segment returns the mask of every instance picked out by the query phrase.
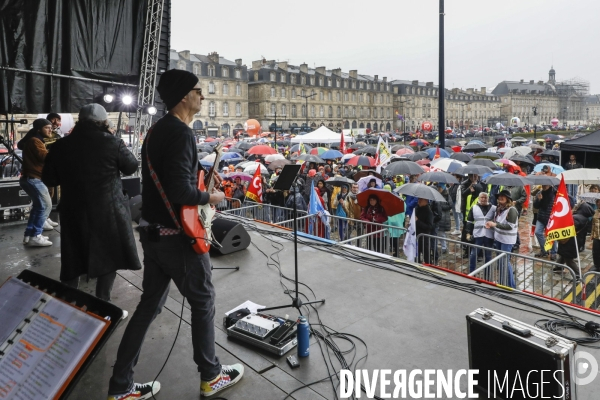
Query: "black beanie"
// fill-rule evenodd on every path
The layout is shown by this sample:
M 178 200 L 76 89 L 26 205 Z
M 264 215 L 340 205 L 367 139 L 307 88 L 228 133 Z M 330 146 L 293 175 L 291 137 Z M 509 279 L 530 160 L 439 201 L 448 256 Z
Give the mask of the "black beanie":
M 176 69 L 171 69 L 162 74 L 157 89 L 162 99 L 168 110 L 169 110 L 176 106 L 194 87 L 199 80 L 197 76 L 187 71 Z
M 38 131 L 45 126 L 49 125 L 53 125 L 52 124 L 49 120 L 42 118 L 34 120 L 33 124 L 33 128 L 36 132 Z

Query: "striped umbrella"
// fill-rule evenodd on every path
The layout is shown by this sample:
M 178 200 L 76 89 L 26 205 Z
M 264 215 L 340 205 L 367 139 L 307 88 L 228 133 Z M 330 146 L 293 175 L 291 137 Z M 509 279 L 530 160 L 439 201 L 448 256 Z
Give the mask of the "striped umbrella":
M 421 139 L 417 139 L 412 141 L 408 144 L 411 146 L 425 146 L 429 145 L 429 142 L 425 140 Z
M 374 158 L 365 156 L 354 156 L 348 160 L 346 164 L 348 165 L 355 166 L 360 166 L 358 165 L 369 167 L 373 167 L 377 164 Z
M 310 150 L 310 154 L 314 155 L 318 155 L 319 156 L 329 150 L 328 148 L 322 147 L 316 147 Z

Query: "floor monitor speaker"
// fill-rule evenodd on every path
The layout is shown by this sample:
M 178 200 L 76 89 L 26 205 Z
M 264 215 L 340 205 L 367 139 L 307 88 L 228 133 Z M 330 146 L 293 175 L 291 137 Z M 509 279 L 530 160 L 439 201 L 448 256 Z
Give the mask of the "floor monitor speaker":
M 228 254 L 246 249 L 251 244 L 251 239 L 248 233 L 242 225 L 234 221 L 221 218 L 215 218 L 212 223 L 212 229 L 215 239 L 220 243 L 222 247 L 218 248 L 215 246 L 211 246 L 211 252 L 218 254 Z

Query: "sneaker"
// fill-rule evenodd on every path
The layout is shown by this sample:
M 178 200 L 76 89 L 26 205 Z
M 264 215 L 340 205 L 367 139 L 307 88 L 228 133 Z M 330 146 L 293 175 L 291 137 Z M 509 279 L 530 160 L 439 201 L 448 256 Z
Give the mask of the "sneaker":
M 43 230 L 45 231 L 49 230 L 53 230 L 54 228 L 53 224 L 52 226 L 48 221 L 45 221 L 43 226 Z
M 209 381 L 202 380 L 200 388 L 201 395 L 206 397 L 211 396 L 235 384 L 242 378 L 244 371 L 243 365 L 239 364 L 234 364 L 232 365 L 222 365 L 222 372 L 216 377 Z
M 124 320 L 128 318 L 128 311 L 126 310 L 122 310 L 122 315 L 121 320 Z
M 456 230 L 453 231 L 449 233 L 452 235 L 460 235 L 461 233 L 461 231 L 459 230 L 454 229 Z
M 556 261 L 557 259 L 557 255 L 555 254 L 551 254 L 550 256 L 550 260 L 552 261 Z
M 143 384 L 135 383 L 131 391 L 125 394 L 117 395 L 109 395 L 107 400 L 141 400 L 148 399 L 152 398 L 153 394 L 157 394 L 161 387 L 159 381 L 154 381 Z
M 23 243 L 25 245 L 29 244 L 29 242 L 32 237 L 28 236 L 24 236 Z M 40 236 L 46 240 L 50 239 L 49 238 L 48 236 L 40 235 Z
M 47 223 L 53 227 L 55 227 L 59 225 L 58 223 L 53 221 L 49 218 L 46 221 Z
M 534 253 L 534 257 L 540 258 L 544 258 L 547 257 L 548 253 L 540 252 L 535 254 Z
M 37 235 L 39 236 L 31 237 L 29 241 L 29 243 L 28 241 L 29 246 L 36 246 L 40 247 L 51 246 L 52 242 L 48 240 L 48 239 L 41 235 Z

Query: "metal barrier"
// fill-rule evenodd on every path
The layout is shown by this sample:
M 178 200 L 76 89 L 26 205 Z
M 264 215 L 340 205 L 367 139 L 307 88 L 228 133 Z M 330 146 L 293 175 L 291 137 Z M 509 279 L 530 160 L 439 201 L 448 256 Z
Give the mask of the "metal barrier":
M 568 298 L 569 293 L 575 288 L 576 276 L 575 272 L 568 266 L 544 259 L 532 257 L 459 241 L 454 239 L 445 238 L 447 248 L 445 252 L 440 251 L 437 244 L 442 240 L 435 235 L 420 234 L 416 237 L 419 248 L 419 259 L 423 262 L 466 274 L 481 279 L 520 290 L 525 290 L 546 296 L 567 301 L 573 303 L 579 303 L 576 297 Z
M 337 241 L 341 244 L 348 244 L 359 248 L 366 249 L 384 254 L 400 257 L 402 250 L 402 238 L 407 230 L 404 228 L 390 225 L 374 223 L 361 220 L 352 219 L 338 216 L 331 216 L 331 239 Z
M 242 207 L 242 204 L 240 200 L 235 198 L 230 198 L 226 197 L 225 199 L 216 205 L 216 209 L 221 212 L 223 212 L 234 209 L 238 209 Z
M 240 207 L 235 207 L 224 210 L 222 212 L 250 219 L 262 221 L 274 224 L 278 224 L 284 222 L 293 221 L 293 209 L 266 204 L 252 203 L 245 203 Z M 298 217 L 306 216 L 308 212 L 299 210 L 297 212 Z
M 585 286 L 584 288 L 578 287 L 574 297 L 581 298 L 581 305 L 587 308 L 599 310 L 600 308 L 600 272 L 590 271 L 583 275 L 582 281 Z M 583 292 L 578 293 L 580 288 Z

